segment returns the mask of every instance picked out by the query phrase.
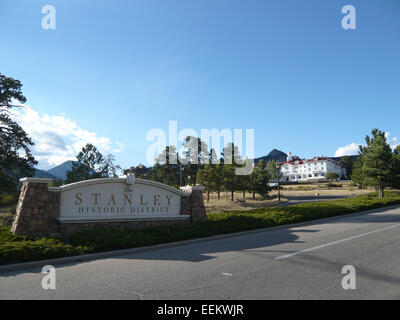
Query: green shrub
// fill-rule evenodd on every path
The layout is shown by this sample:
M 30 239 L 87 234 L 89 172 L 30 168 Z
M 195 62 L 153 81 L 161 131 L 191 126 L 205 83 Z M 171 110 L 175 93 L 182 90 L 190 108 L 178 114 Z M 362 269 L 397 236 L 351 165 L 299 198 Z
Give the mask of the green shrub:
M 325 185 L 329 188 L 339 188 L 344 186 L 342 184 L 332 183 L 328 183 Z
M 4 228 L 0 228 L 0 264 L 9 263 L 16 263 L 28 261 L 62 257 L 87 253 L 91 252 L 90 248 L 85 248 L 81 246 L 75 246 L 75 247 L 55 238 L 44 238 L 38 239 L 34 237 L 22 236 L 18 236 L 11 233 L 9 228 Z
M 9 194 L 5 194 L 0 196 L 0 206 L 7 207 L 11 206 L 16 205 L 16 204 L 18 200 L 18 196 Z
M 0 227 L 9 227 L 11 226 L 15 215 L 12 213 L 0 213 Z

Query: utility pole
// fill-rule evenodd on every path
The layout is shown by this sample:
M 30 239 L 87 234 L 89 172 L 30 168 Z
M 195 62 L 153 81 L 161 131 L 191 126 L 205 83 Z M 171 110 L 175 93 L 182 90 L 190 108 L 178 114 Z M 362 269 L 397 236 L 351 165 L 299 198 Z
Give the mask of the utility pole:
M 179 168 L 180 180 L 180 187 L 182 187 L 182 173 L 184 169 L 184 168 L 181 164 Z
M 280 178 L 279 180 L 280 176 L 279 178 L 280 172 L 280 163 L 278 162 L 276 163 L 277 175 L 277 180 L 278 196 L 278 202 L 280 202 Z

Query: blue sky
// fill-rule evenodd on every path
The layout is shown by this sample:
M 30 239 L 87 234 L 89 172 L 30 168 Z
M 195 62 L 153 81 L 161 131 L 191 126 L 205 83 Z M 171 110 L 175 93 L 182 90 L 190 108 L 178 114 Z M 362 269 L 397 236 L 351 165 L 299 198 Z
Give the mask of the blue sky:
M 157 127 L 167 131 L 169 120 L 178 120 L 178 129 L 193 128 L 199 132 L 203 128 L 255 129 L 255 156 L 262 156 L 275 148 L 304 157 L 319 155 L 333 156 L 339 148 L 363 142 L 365 136 L 374 127 L 390 132 L 391 143 L 395 145 L 400 113 L 400 2 L 396 0 L 341 1 L 305 0 L 140 0 L 92 1 L 62 0 L 1 0 L 0 5 L 0 27 L 4 47 L 0 52 L 0 72 L 22 81 L 29 111 L 21 115 L 21 123 L 34 138 L 41 168 L 48 168 L 68 158 L 85 141 L 95 142 L 104 153 L 112 152 L 123 167 L 146 162 L 146 150 L 152 144 L 145 139 L 147 131 Z M 344 30 L 341 26 L 342 6 L 352 4 L 357 11 L 357 30 Z M 45 30 L 41 28 L 42 6 L 51 4 L 56 8 L 56 30 Z

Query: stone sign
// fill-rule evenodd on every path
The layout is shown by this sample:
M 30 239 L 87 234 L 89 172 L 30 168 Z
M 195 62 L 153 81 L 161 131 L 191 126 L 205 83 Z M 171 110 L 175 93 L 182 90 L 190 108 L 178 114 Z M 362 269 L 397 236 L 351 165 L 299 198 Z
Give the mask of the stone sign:
M 153 181 L 135 178 L 133 174 L 117 178 L 107 178 L 87 180 L 58 187 L 47 186 L 52 179 L 34 178 L 21 178 L 23 184 L 17 208 L 17 213 L 12 228 L 13 233 L 27 235 L 66 235 L 83 230 L 98 227 L 130 229 L 138 229 L 146 226 L 177 223 L 185 223 L 207 219 L 202 196 L 202 187 L 187 187 L 179 190 L 167 185 Z

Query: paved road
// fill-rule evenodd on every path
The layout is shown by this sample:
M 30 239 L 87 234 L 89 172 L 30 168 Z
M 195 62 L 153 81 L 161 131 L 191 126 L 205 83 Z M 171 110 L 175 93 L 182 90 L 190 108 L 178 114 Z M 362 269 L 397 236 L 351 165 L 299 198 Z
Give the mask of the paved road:
M 57 290 L 42 290 L 41 285 L 42 275 L 39 270 L 18 271 L 0 274 L 0 299 L 211 299 L 400 299 L 400 207 L 392 208 L 365 214 L 351 215 L 294 227 L 288 227 L 256 233 L 155 251 L 57 267 Z M 355 290 L 343 290 L 341 284 L 343 274 L 341 274 L 342 267 L 349 264 L 355 266 L 357 274 Z
M 353 197 L 356 195 L 351 195 L 339 196 L 335 195 L 331 196 L 326 196 L 321 195 L 317 196 L 284 196 L 287 198 L 288 202 L 284 202 L 278 205 L 281 206 L 288 206 L 305 203 L 310 202 L 320 202 L 327 201 L 338 200 L 351 197 Z

